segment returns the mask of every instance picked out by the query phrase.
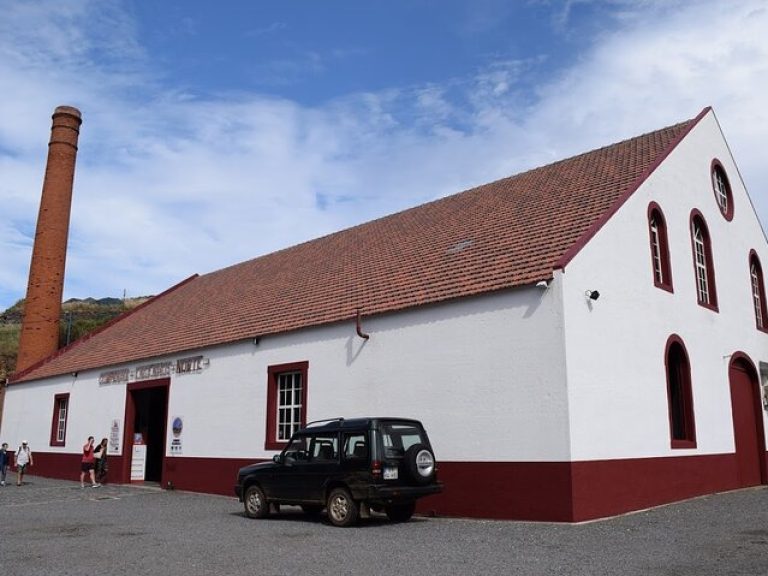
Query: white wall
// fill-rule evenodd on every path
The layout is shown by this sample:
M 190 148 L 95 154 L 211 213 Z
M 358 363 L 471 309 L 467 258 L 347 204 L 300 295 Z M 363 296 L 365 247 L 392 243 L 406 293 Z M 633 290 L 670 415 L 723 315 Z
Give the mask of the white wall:
M 263 337 L 257 347 L 250 341 L 148 361 L 173 360 L 202 353 L 210 359 L 210 366 L 198 374 L 172 375 L 169 396 L 169 418 L 183 416 L 182 456 L 261 458 L 273 454 L 264 450 L 267 368 L 272 365 L 308 360 L 308 419 L 363 416 L 401 416 L 423 420 L 440 460 L 535 461 L 567 460 L 569 445 L 560 292 L 558 280 L 547 290 L 530 287 L 375 317 L 363 318 L 363 331 L 371 335 L 367 342 L 356 335 L 354 321 L 281 335 Z M 25 434 L 37 449 L 78 453 L 87 435 L 108 436 L 110 418 L 119 418 L 124 431 L 125 384 L 98 385 L 99 370 L 77 376 L 11 386 L 7 394 L 2 438 Z M 65 448 L 48 448 L 54 393 L 69 392 L 71 410 Z
M 9 448 L 15 450 L 23 439 L 28 439 L 33 452 L 48 452 L 79 453 L 89 435 L 99 440 L 104 437 L 109 437 L 110 425 L 113 419 L 118 419 L 123 430 L 125 386 L 98 386 L 98 373 L 74 375 L 68 375 L 17 385 L 11 385 L 7 388 L 0 439 L 9 443 Z M 69 415 L 66 433 L 66 445 L 62 447 L 51 447 L 50 443 L 55 394 L 69 394 Z
M 768 266 L 768 251 L 765 238 L 713 114 L 707 115 L 565 269 L 563 280 L 569 399 L 571 410 L 573 460 L 582 460 L 734 452 L 728 373 L 729 356 L 737 350 L 747 353 L 755 364 L 768 360 L 768 335 L 756 329 L 749 282 L 748 257 L 750 249 L 756 249 L 765 270 Z M 671 450 L 664 359 L 666 339 L 675 332 L 684 340 L 690 359 L 697 442 L 695 450 Z M 711 236 L 719 307 L 719 313 L 700 307 L 697 301 L 689 226 L 690 212 L 695 207 L 704 215 Z M 647 207 L 654 200 L 664 211 L 668 232 L 674 291 L 673 295 L 653 285 L 647 222 Z M 723 163 L 731 184 L 734 200 L 734 217 L 730 223 L 719 213 L 710 178 L 710 161 L 716 157 Z M 590 305 L 584 295 L 586 290 L 600 290 L 600 299 Z
M 556 291 L 528 288 L 395 314 L 363 319 L 363 331 L 371 336 L 366 342 L 356 335 L 354 322 L 263 338 L 257 347 L 249 342 L 210 352 L 211 366 L 203 375 L 178 377 L 172 382 L 170 413 L 184 415 L 184 455 L 264 457 L 272 453 L 264 451 L 267 368 L 272 365 L 308 360 L 308 416 L 309 420 L 343 416 L 401 416 L 423 420 L 439 457 L 444 460 L 558 460 L 567 458 L 568 445 L 562 343 Z

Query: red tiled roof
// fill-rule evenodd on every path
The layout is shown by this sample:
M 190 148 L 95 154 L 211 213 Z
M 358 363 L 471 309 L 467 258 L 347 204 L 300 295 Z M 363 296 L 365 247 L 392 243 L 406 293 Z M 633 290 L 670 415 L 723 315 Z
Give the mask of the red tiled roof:
M 552 277 L 553 268 L 562 267 L 655 168 L 709 109 L 704 109 L 698 118 L 469 190 L 230 267 L 190 279 L 155 298 L 96 333 L 79 341 L 14 378 L 22 381 L 156 357 L 224 343 L 355 318 L 357 308 L 366 316 L 528 284 Z

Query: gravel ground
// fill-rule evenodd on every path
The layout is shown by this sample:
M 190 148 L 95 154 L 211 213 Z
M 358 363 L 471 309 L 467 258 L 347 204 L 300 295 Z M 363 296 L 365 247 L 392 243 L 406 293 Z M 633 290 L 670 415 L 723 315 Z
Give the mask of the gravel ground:
M 11 576 L 62 575 L 140 575 L 187 576 L 216 574 L 235 575 L 331 575 L 348 574 L 383 575 L 458 575 L 483 574 L 542 575 L 697 575 L 739 575 L 760 576 L 768 574 L 768 488 L 762 487 L 715 495 L 602 521 L 574 525 L 439 518 L 416 518 L 405 524 L 394 524 L 377 516 L 352 529 L 333 528 L 324 517 L 308 519 L 293 507 L 274 519 L 249 521 L 235 498 L 160 490 L 156 488 L 119 485 L 81 489 L 78 483 L 29 476 L 27 485 L 0 487 L 0 574 Z

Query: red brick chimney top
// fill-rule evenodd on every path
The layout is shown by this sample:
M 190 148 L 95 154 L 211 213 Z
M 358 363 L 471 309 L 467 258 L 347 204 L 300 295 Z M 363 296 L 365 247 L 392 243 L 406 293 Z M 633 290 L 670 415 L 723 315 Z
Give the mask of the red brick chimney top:
M 63 105 L 65 106 L 58 106 L 55 110 L 53 116 L 64 114 L 70 115 L 76 117 L 77 119 L 81 119 L 81 113 L 76 107 L 69 106 Z

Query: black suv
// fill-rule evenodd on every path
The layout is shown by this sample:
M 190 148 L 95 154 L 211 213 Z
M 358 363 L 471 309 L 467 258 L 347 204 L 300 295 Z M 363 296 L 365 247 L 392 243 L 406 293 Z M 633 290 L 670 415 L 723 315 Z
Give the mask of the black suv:
M 252 464 L 239 470 L 235 492 L 244 505 L 246 515 L 253 518 L 265 518 L 281 504 L 300 505 L 306 514 L 318 514 L 326 507 L 329 520 L 336 526 L 351 526 L 369 509 L 384 511 L 392 521 L 407 521 L 413 515 L 417 498 L 443 491 L 436 478 L 437 468 L 430 442 L 422 424 L 417 420 L 398 418 L 366 418 L 346 419 L 340 418 L 311 423 L 293 435 L 287 447 L 270 462 Z

